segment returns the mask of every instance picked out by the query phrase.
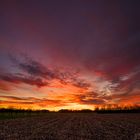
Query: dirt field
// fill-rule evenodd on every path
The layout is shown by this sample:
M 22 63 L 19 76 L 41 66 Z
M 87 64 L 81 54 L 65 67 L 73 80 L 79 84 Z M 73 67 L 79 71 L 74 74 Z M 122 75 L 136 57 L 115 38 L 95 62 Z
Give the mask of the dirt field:
M 79 113 L 63 113 L 65 114 L 59 113 L 51 113 L 45 116 L 37 117 L 19 118 L 15 119 L 5 120 L 0 120 L 0 140 L 54 140 L 136 140 L 140 139 L 140 114 L 105 114 L 83 113 L 85 114 Z

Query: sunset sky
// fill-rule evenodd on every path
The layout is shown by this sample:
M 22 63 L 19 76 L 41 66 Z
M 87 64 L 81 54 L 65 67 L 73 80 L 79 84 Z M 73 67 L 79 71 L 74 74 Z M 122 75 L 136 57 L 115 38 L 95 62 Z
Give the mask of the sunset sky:
M 111 104 L 124 105 L 140 105 L 140 0 L 54 0 L 0 0 L 0 107 L 9 107 L 39 109 L 48 109 L 52 110 L 65 109 L 95 109 L 93 107 Z

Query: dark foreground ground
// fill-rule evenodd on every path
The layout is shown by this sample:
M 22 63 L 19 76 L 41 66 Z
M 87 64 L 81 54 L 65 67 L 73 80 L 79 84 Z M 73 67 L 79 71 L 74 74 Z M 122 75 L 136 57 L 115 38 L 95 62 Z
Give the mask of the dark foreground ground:
M 128 113 L 120 114 L 106 114 L 86 113 L 49 113 L 43 116 L 19 118 L 16 119 L 0 120 L 0 140 L 140 140 L 140 114 L 126 114 Z

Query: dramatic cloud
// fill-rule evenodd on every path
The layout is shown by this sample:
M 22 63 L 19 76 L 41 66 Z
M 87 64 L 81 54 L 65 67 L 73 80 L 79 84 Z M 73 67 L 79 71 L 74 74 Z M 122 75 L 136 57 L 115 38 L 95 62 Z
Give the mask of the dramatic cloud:
M 73 84 L 75 86 L 83 88 L 87 88 L 91 86 L 90 85 L 88 82 L 87 84 L 85 80 L 79 78 L 77 74 L 77 72 L 61 71 L 60 69 L 56 70 L 58 69 L 50 69 L 44 66 L 36 61 L 35 61 L 28 57 L 23 58 L 25 59 L 24 62 L 19 62 L 18 60 L 14 59 L 12 59 L 16 61 L 13 61 L 17 64 L 17 68 L 18 67 L 25 72 L 30 75 L 35 77 L 39 77 L 46 80 L 51 80 L 56 79 L 66 84 L 69 83 Z
M 14 57 L 10 57 L 11 59 L 13 63 L 14 61 L 15 66 L 21 70 L 20 73 L 4 73 L 4 72 L 0 74 L 0 80 L 17 84 L 24 83 L 31 85 L 35 85 L 39 87 L 47 86 L 52 80 L 57 80 L 64 84 L 70 84 L 76 87 L 82 88 L 84 89 L 88 89 L 90 86 L 90 84 L 84 80 L 79 78 L 77 74 L 77 73 L 70 72 L 66 72 L 54 69 L 49 69 L 36 61 L 35 61 L 30 58 L 26 56 L 27 57 L 23 57 L 23 60 L 20 61 L 20 60 Z M 1 87 L 4 89 L 6 89 L 6 86 L 1 83 Z
M 97 106 L 110 104 L 139 104 L 140 96 L 140 54 L 139 56 L 140 48 L 140 7 L 140 1 L 123 1 L 119 0 L 115 1 L 70 1 L 68 2 L 63 0 L 59 1 L 47 1 L 33 2 L 29 0 L 28 2 L 14 1 L 7 1 L 0 2 L 0 11 L 1 15 L 0 20 L 0 74 L 0 96 L 10 96 L 1 102 L 5 102 L 16 101 L 10 97 L 24 97 L 28 99 L 24 102 L 33 101 L 32 107 L 36 108 L 39 105 L 47 108 L 46 103 L 52 105 L 51 108 L 59 106 L 61 108 L 92 108 L 97 105 Z M 33 97 L 38 99 L 34 101 L 26 97 Z M 25 103 L 22 107 L 26 106 L 26 108 L 31 107 Z M 19 99 L 17 104 L 21 104 Z

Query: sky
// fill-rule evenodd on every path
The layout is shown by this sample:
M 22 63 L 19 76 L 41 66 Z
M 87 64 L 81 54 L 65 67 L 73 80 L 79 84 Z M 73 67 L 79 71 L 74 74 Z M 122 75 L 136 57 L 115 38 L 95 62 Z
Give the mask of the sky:
M 140 0 L 99 0 L 87 0 L 50 0 L 46 1 L 42 0 L 1 0 L 0 3 L 0 107 L 9 107 L 31 109 L 47 109 L 51 110 L 68 109 L 93 109 L 98 106 L 115 105 L 123 106 L 136 105 L 140 105 L 140 7 Z

